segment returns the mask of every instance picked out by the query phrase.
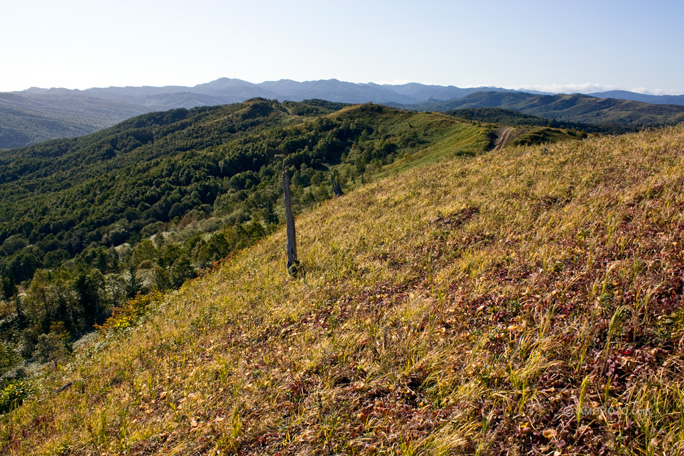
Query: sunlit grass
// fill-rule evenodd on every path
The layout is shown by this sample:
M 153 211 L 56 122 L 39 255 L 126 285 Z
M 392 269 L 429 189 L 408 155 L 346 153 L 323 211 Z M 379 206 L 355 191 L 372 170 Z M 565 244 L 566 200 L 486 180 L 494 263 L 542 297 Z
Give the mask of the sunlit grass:
M 371 183 L 343 197 L 328 201 L 297 218 L 298 246 L 305 273 L 294 279 L 285 272 L 283 230 L 235 256 L 207 275 L 160 299 L 137 325 L 109 332 L 38 382 L 38 394 L 0 420 L 0 451 L 4 454 L 382 454 L 514 454 L 563 452 L 570 454 L 677 454 L 684 435 L 681 347 L 684 329 L 680 300 L 683 287 L 684 127 L 619 137 L 607 137 L 542 147 L 510 148 L 477 156 L 435 161 Z M 72 380 L 72 386 L 57 394 L 54 390 Z

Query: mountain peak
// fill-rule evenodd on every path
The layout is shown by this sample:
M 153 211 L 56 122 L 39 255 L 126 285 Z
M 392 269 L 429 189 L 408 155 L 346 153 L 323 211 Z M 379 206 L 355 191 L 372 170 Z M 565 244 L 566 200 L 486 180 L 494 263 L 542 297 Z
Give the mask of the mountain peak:
M 200 88 L 207 87 L 228 89 L 229 88 L 249 86 L 254 86 L 254 84 L 240 79 L 234 78 L 221 77 L 215 80 L 209 82 L 195 85 L 194 88 Z

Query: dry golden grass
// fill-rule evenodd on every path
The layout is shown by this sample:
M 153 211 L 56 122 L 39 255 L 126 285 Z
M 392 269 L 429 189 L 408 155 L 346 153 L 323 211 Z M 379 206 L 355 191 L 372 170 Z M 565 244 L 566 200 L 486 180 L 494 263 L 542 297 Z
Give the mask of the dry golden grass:
M 298 244 L 305 274 L 294 280 L 285 273 L 284 230 L 224 262 L 215 271 L 156 301 L 139 326 L 110 331 L 39 382 L 37 395 L 0 419 L 0 451 L 4 454 L 403 454 L 681 454 L 684 440 L 683 379 L 684 312 L 681 305 L 684 280 L 684 126 L 650 132 L 541 147 L 509 148 L 472 158 L 459 158 L 426 165 L 368 185 L 297 218 Z M 54 390 L 71 381 L 75 383 L 59 394 Z

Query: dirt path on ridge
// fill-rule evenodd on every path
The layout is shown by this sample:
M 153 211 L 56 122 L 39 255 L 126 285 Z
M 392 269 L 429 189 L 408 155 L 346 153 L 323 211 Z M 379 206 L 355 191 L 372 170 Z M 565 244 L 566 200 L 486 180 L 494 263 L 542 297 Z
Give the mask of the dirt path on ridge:
M 498 150 L 502 148 L 509 143 L 516 129 L 512 127 L 505 127 L 497 130 L 497 136 L 494 142 L 494 151 Z

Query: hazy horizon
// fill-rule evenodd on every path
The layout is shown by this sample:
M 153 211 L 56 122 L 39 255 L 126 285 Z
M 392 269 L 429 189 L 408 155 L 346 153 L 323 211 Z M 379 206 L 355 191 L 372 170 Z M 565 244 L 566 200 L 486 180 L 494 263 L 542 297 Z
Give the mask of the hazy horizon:
M 582 84 L 555 84 L 532 86 L 509 87 L 489 85 L 479 85 L 457 86 L 453 84 L 448 85 L 463 88 L 496 87 L 511 90 L 541 92 L 560 94 L 567 94 L 574 93 L 587 94 L 614 91 L 626 91 L 648 95 L 682 95 L 684 92 L 674 91 L 652 90 L 642 87 L 628 88 L 610 85 L 604 85 L 589 83 Z M 18 90 L 8 91 L 6 92 L 22 92 L 34 89 L 45 90 L 79 90 L 83 91 L 91 89 L 137 87 L 193 87 L 223 79 L 238 79 L 253 84 L 258 84 L 282 81 L 309 82 L 328 80 L 338 80 L 342 82 L 357 84 L 400 85 L 415 83 L 426 85 L 447 86 L 443 84 L 435 84 L 430 82 L 408 81 L 366 81 L 362 82 L 346 81 L 336 78 L 298 81 L 286 78 L 255 82 L 226 76 L 189 85 L 177 84 L 166 84 L 157 86 L 149 84 L 133 85 L 119 85 L 84 87 L 43 87 L 33 86 Z
M 176 0 L 161 2 L 124 0 L 108 2 L 28 0 L 5 5 L 0 20 L 0 37 L 5 45 L 0 73 L 0 92 L 21 91 L 31 87 L 81 89 L 100 87 L 194 85 L 225 77 L 253 81 L 337 79 L 357 83 L 397 81 L 460 87 L 493 86 L 514 89 L 588 93 L 613 89 L 655 94 L 684 94 L 684 29 L 680 24 L 684 14 L 684 3 L 668 0 L 653 5 L 635 0 L 594 2 L 580 0 L 569 5 L 532 0 L 514 3 L 499 1 L 482 4 L 471 2 L 427 0 L 419 5 L 406 1 L 358 1 L 331 4 L 302 0 L 290 2 L 261 1 L 248 3 L 199 0 L 190 4 Z

